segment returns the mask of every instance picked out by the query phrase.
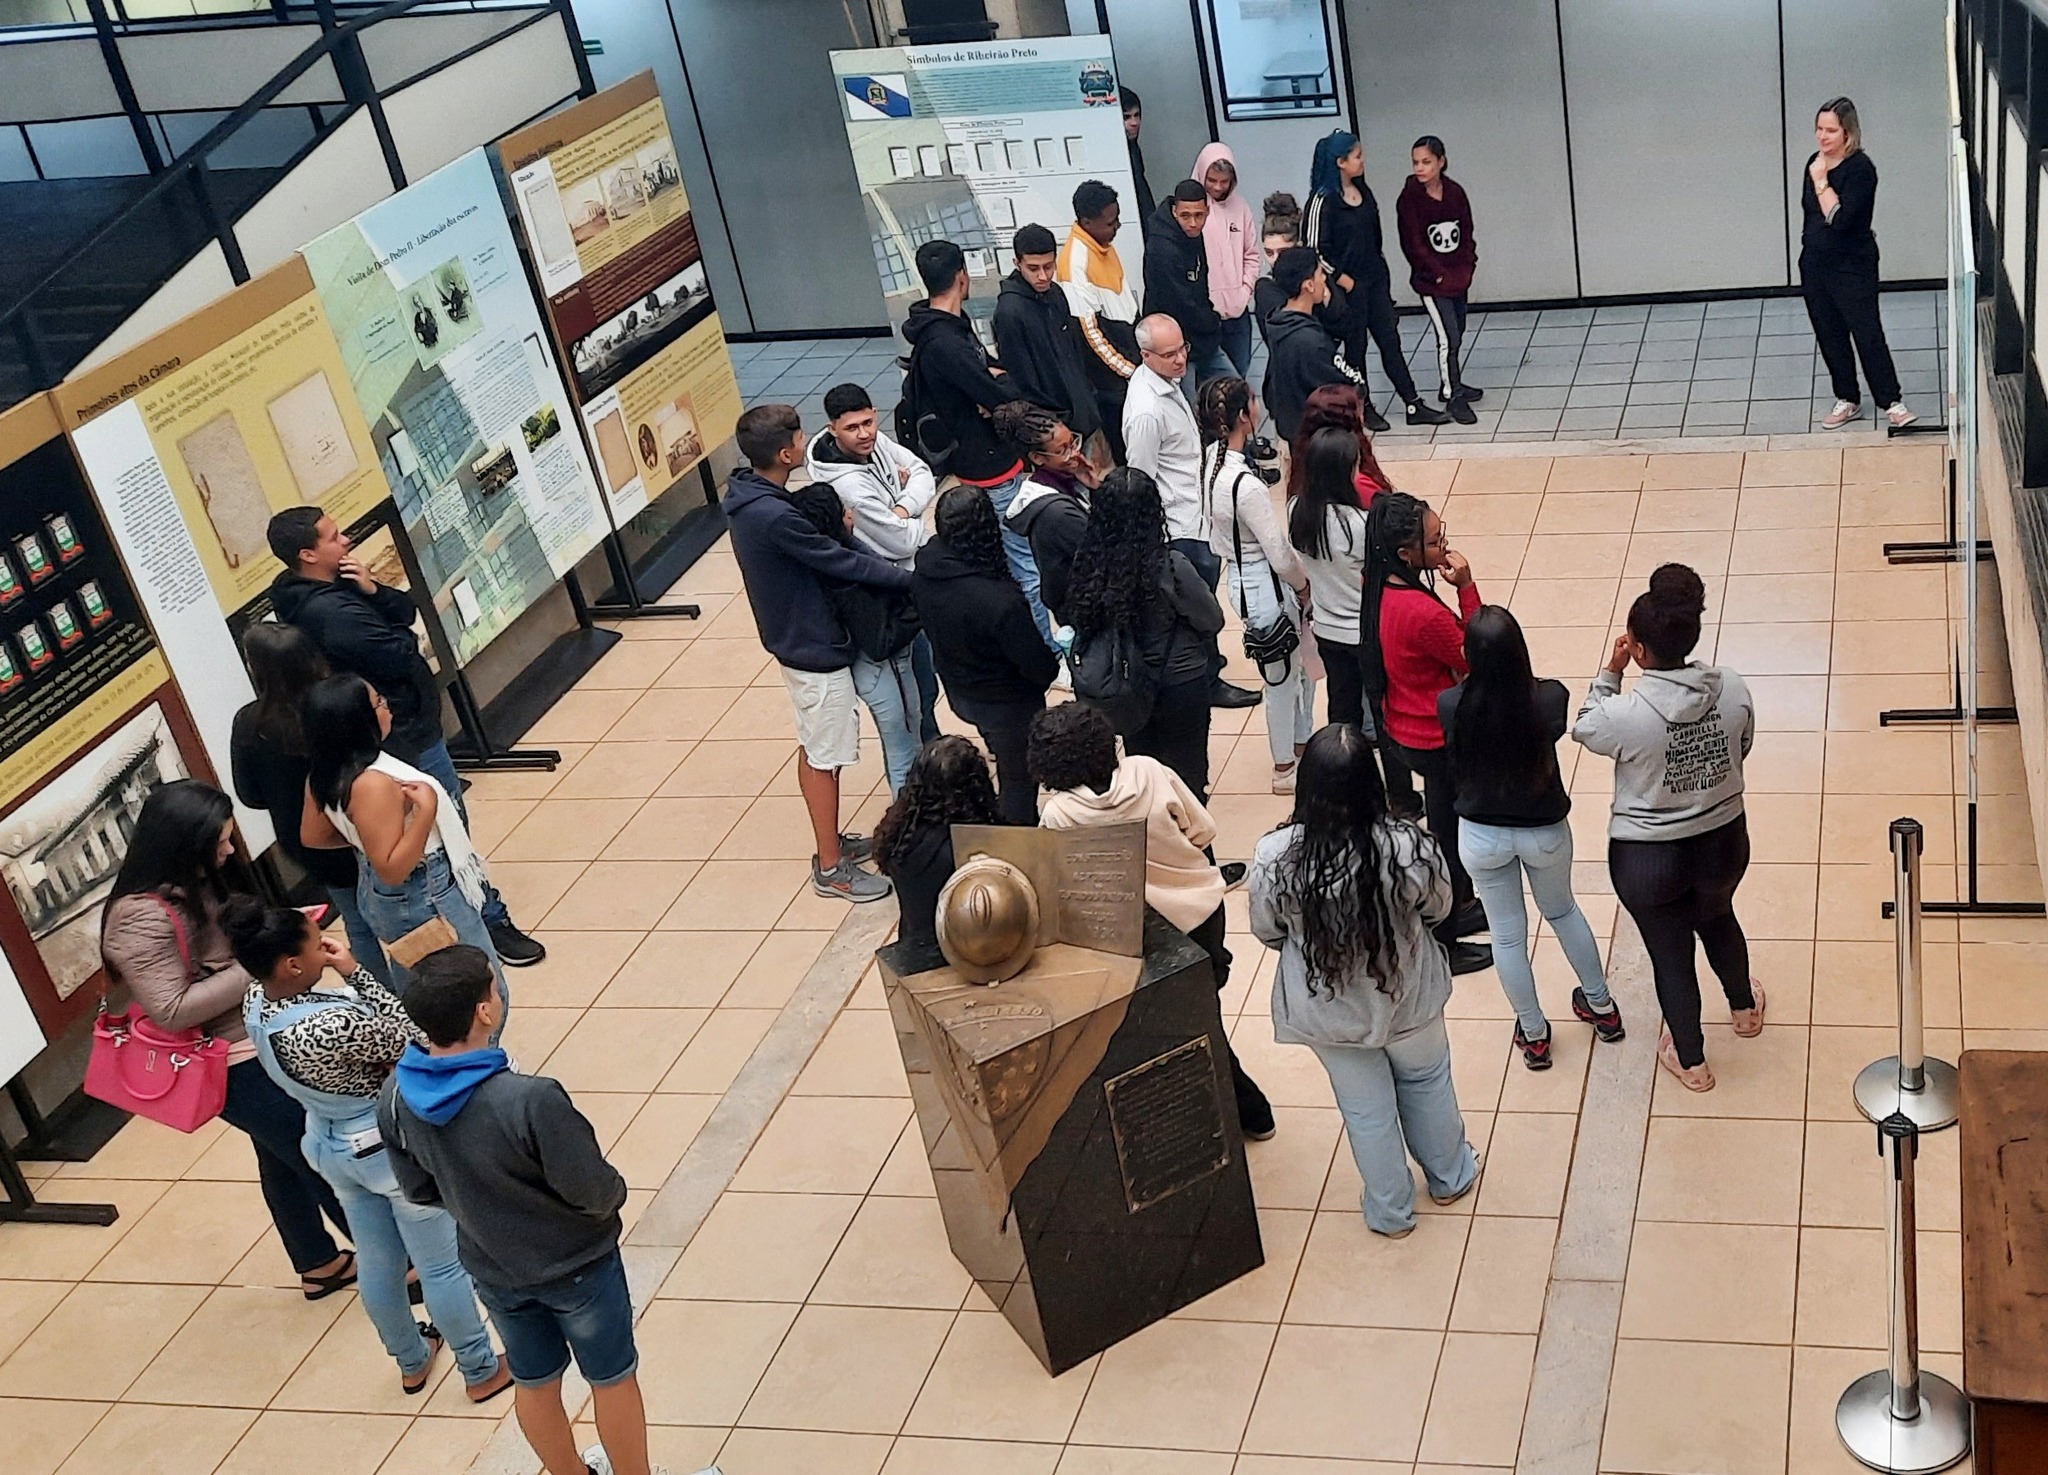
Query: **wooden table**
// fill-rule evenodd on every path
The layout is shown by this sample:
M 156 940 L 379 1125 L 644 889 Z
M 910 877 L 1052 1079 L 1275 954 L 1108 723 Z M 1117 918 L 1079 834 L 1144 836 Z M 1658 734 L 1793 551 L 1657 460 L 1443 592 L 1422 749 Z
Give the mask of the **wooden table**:
M 1960 1121 L 1964 1389 L 1975 1411 L 1975 1475 L 2035 1475 L 2048 1470 L 2048 1052 L 1973 1049 L 1962 1055 Z

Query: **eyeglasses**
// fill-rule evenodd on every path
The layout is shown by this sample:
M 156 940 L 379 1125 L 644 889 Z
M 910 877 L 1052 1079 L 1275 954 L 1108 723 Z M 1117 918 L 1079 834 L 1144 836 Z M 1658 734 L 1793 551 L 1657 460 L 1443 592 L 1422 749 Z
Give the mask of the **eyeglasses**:
M 1189 347 L 1185 342 L 1177 348 L 1169 350 L 1146 349 L 1146 353 L 1152 356 L 1167 360 L 1183 360 L 1187 358 L 1189 353 Z
M 1440 522 L 1437 534 L 1433 537 L 1424 539 L 1424 546 L 1434 549 L 1446 549 L 1450 546 L 1449 531 L 1447 522 Z

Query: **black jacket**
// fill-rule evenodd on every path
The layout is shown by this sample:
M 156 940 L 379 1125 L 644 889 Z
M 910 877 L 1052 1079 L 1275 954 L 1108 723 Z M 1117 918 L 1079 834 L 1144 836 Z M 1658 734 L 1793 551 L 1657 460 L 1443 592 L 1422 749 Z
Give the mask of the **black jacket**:
M 1821 211 L 1810 173 L 1802 171 L 1802 231 L 1801 270 L 1876 274 L 1880 254 L 1872 226 L 1878 177 L 1874 163 L 1860 149 L 1848 155 L 1829 172 L 1829 181 L 1837 193 L 1839 208 L 1831 223 Z M 1809 155 L 1805 170 L 1810 170 L 1815 155 Z
M 899 906 L 899 942 L 936 942 L 935 919 L 938 896 L 956 868 L 949 824 L 931 824 L 911 833 L 903 852 L 891 861 L 887 873 L 895 887 Z
M 1152 195 L 1147 178 L 1144 157 L 1138 139 L 1127 139 L 1127 150 L 1136 199 L 1133 210 L 1140 215 L 1148 215 L 1158 204 L 1157 196 Z
M 1270 318 L 1285 307 L 1287 299 L 1283 296 L 1279 284 L 1268 274 L 1255 283 L 1252 311 L 1262 340 L 1270 346 Z M 1346 298 L 1341 289 L 1330 283 L 1330 299 L 1315 311 L 1315 317 L 1333 336 L 1341 331 L 1346 315 Z
M 917 552 L 911 594 L 932 647 L 936 669 L 949 694 L 973 702 L 1010 703 L 1040 700 L 1058 672 L 1058 661 L 1040 634 L 1021 589 L 1005 570 L 991 572 L 966 564 L 943 539 L 934 539 Z
M 1029 541 L 1040 576 L 1040 597 L 1046 608 L 1065 623 L 1063 611 L 1073 559 L 1089 520 L 1084 491 L 1056 488 L 1043 470 L 1034 474 L 1012 502 L 1006 523 Z
M 279 619 L 304 631 L 321 649 L 333 670 L 359 675 L 384 697 L 393 718 L 387 748 L 409 761 L 442 740 L 440 693 L 433 672 L 421 654 L 412 627 L 417 611 L 409 593 L 379 585 L 368 595 L 347 579 L 323 582 L 286 570 L 271 584 L 270 599 Z
M 832 607 L 824 581 L 834 579 L 887 589 L 908 588 L 908 574 L 876 556 L 844 545 L 821 534 L 775 484 L 744 467 L 730 477 L 723 501 L 734 552 L 763 647 L 782 665 L 800 671 L 827 672 L 850 667 L 856 653 L 854 640 Z
M 1281 435 L 1291 441 L 1296 433 L 1310 392 L 1323 385 L 1351 383 L 1365 393 L 1364 383 L 1343 360 L 1334 340 L 1315 316 L 1281 307 L 1266 321 L 1268 359 L 1261 395 Z
M 1145 217 L 1143 313 L 1169 315 L 1179 324 L 1191 350 L 1190 358 L 1198 364 L 1204 356 L 1202 350 L 1220 343 L 1221 320 L 1209 296 L 1207 247 L 1204 236 L 1189 237 L 1172 214 L 1173 199 L 1167 198 Z
M 902 332 L 912 351 L 907 387 L 915 381 L 915 401 L 923 412 L 936 415 L 957 444 L 948 470 L 963 481 L 989 484 L 1019 469 L 1019 458 L 997 437 L 988 414 L 997 406 L 1021 397 L 1021 389 L 990 373 L 988 354 L 965 315 L 933 309 L 926 299 L 912 304 Z
M 305 847 L 300 838 L 308 772 L 307 758 L 293 754 L 258 731 L 255 721 L 257 703 L 248 704 L 234 715 L 231 737 L 231 773 L 235 794 L 245 806 L 266 811 L 272 819 L 280 846 L 323 886 L 353 891 L 359 878 L 354 850 Z
M 1302 243 L 1316 249 L 1329 270 L 1332 287 L 1337 286 L 1337 275 L 1349 275 L 1357 286 L 1387 288 L 1391 275 L 1384 253 L 1382 225 L 1375 196 L 1362 178 L 1357 182 L 1361 193 L 1360 205 L 1349 205 L 1339 196 L 1317 193 L 1311 195 L 1304 214 L 1301 231 Z
M 1459 816 L 1475 823 L 1510 828 L 1536 828 L 1556 824 L 1568 816 L 1572 805 L 1554 757 L 1534 784 L 1520 784 L 1504 779 L 1496 765 L 1470 761 L 1460 748 L 1457 719 L 1463 691 L 1463 682 L 1439 694 L 1438 709 L 1457 792 L 1455 807 Z M 1557 680 L 1539 680 L 1535 700 L 1552 748 L 1568 729 L 1572 707 L 1569 690 Z
M 1030 401 L 1057 413 L 1073 432 L 1084 439 L 1102 427 L 1086 361 L 1090 356 L 1064 293 L 1056 283 L 1045 293 L 1037 292 L 1015 271 L 1001 282 L 993 319 L 998 356 L 1014 388 Z

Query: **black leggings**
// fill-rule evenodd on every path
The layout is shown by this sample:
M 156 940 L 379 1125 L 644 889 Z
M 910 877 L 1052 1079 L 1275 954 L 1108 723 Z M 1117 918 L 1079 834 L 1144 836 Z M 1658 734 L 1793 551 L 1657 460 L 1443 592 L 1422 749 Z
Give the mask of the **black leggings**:
M 1151 757 L 1175 772 L 1205 806 L 1209 798 L 1210 677 L 1206 675 L 1158 688 L 1150 718 L 1143 727 L 1125 737 L 1126 753 Z
M 294 1269 L 302 1276 L 333 1262 L 341 1251 L 321 1218 L 345 1235 L 348 1231 L 344 1212 L 332 1187 L 308 1164 L 301 1147 L 305 1126 L 304 1109 L 266 1074 L 260 1062 L 252 1058 L 232 1064 L 227 1073 L 227 1093 L 221 1117 L 249 1137 L 254 1147 L 262 1195 Z
M 1750 861 L 1750 844 L 1743 815 L 1705 834 L 1679 840 L 1652 842 L 1610 839 L 1609 870 L 1616 894 L 1638 926 L 1651 960 L 1659 1003 L 1680 1063 L 1689 1068 L 1705 1061 L 1694 938 L 1703 947 L 1732 1010 L 1754 1008 L 1747 941 L 1733 910 L 1733 897 Z
M 1038 822 L 1038 790 L 1029 773 L 1027 764 L 1028 732 L 1031 721 L 1044 709 L 1043 699 L 1032 701 L 984 703 L 955 697 L 951 702 L 956 713 L 974 725 L 994 760 L 999 812 L 1005 824 L 1034 827 Z
M 1328 721 L 1333 724 L 1345 723 L 1363 728 L 1366 704 L 1359 647 L 1317 636 L 1325 670 Z M 1402 758 L 1400 749 L 1387 735 L 1381 704 L 1372 704 L 1376 740 L 1390 805 L 1404 813 L 1415 813 L 1420 804 L 1412 770 Z
M 1447 401 L 1463 388 L 1460 354 L 1467 314 L 1467 298 L 1462 294 L 1454 296 L 1423 298 L 1423 305 L 1432 325 L 1438 344 L 1437 356 L 1440 378 L 1439 398 Z
M 1228 984 L 1233 956 L 1225 944 L 1226 926 L 1226 910 L 1220 904 L 1211 915 L 1186 935 L 1210 956 L 1216 990 L 1220 994 Z M 1246 1126 L 1270 1125 L 1270 1105 L 1262 1090 L 1244 1069 L 1234 1050 L 1228 1043 L 1226 1026 L 1226 1047 L 1240 1119 Z
M 1888 409 L 1901 400 L 1901 388 L 1881 322 L 1877 273 L 1872 271 L 1802 270 L 1802 286 L 1809 317 L 1837 400 L 1860 404 L 1856 364 L 1859 356 L 1873 397 L 1879 409 Z
M 1459 820 L 1455 806 L 1457 793 L 1446 748 L 1414 749 L 1395 744 L 1395 749 L 1408 768 L 1425 781 L 1425 826 L 1445 856 L 1452 887 L 1452 911 L 1435 929 L 1438 939 L 1448 946 L 1455 941 L 1457 913 L 1473 900 L 1475 892 L 1469 875 L 1459 855 Z
M 1416 404 L 1418 398 L 1415 383 L 1406 362 L 1388 277 L 1382 272 L 1370 280 L 1354 279 L 1354 288 L 1347 296 L 1343 333 L 1343 348 L 1346 359 L 1362 377 L 1365 372 L 1364 350 L 1368 336 L 1376 344 L 1384 371 L 1402 405 Z

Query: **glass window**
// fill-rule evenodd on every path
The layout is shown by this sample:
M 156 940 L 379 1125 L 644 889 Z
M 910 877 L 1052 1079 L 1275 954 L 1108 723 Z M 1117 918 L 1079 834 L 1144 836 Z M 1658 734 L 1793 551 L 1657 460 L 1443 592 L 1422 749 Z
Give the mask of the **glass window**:
M 1338 114 L 1339 109 L 1328 24 L 1323 0 L 1208 0 L 1211 37 L 1222 78 L 1224 116 L 1231 121 Z

